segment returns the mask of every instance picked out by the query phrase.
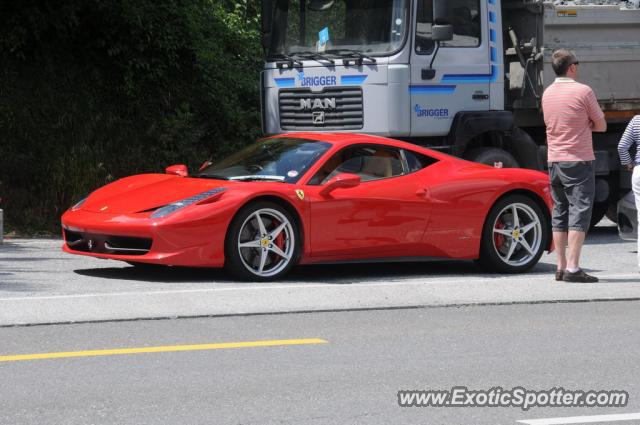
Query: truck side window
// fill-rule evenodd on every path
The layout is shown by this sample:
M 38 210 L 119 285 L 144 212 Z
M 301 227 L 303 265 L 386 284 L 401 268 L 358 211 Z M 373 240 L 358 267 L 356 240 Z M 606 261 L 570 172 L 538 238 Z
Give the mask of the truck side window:
M 481 24 L 480 19 L 481 15 L 480 0 L 454 0 L 448 2 L 450 21 L 449 23 L 453 26 L 453 31 L 454 35 L 452 40 L 441 43 L 441 47 L 479 47 L 481 39 Z
M 481 39 L 481 17 L 480 0 L 450 0 L 445 3 L 446 7 L 447 17 L 440 17 L 438 23 L 453 25 L 453 40 L 440 43 L 442 47 L 479 47 Z M 435 47 L 435 44 L 431 38 L 432 30 L 431 28 L 434 20 L 433 13 L 433 0 L 419 0 L 417 5 L 416 22 L 415 49 L 417 54 L 423 54 L 427 55 L 432 54 Z
M 417 5 L 416 24 L 415 49 L 417 54 L 423 54 L 427 55 L 432 53 L 435 47 L 435 42 L 431 39 L 433 18 L 433 0 L 419 0 Z

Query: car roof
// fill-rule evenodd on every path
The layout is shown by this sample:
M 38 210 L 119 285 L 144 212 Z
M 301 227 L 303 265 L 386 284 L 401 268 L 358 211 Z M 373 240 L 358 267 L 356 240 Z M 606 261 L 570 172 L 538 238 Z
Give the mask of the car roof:
M 356 143 L 367 143 L 384 144 L 395 147 L 418 151 L 423 150 L 429 155 L 440 160 L 449 159 L 447 160 L 455 159 L 452 156 L 430 149 L 418 145 L 405 142 L 380 136 L 357 133 L 344 133 L 296 132 L 291 133 L 284 133 L 272 137 L 275 138 L 298 138 L 325 142 L 330 143 L 339 148 L 340 147 Z

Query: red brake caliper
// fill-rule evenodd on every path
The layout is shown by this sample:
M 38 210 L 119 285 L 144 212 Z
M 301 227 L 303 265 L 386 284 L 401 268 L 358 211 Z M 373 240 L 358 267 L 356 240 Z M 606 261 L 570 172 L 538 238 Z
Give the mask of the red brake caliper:
M 285 238 L 284 234 L 285 234 L 284 228 L 277 237 L 276 237 L 274 242 L 276 246 L 277 246 L 284 252 L 285 250 L 285 246 L 284 248 L 285 242 Z
M 499 249 L 504 245 L 505 239 L 504 235 L 500 234 L 494 234 L 494 239 L 496 248 Z M 504 227 L 504 223 L 503 225 L 502 221 L 498 221 L 495 226 L 495 228 L 499 229 L 503 229 Z

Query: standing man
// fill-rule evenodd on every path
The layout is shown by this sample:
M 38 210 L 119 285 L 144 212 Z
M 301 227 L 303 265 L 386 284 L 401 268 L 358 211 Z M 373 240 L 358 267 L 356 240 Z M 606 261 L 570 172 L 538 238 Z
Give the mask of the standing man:
M 579 266 L 579 260 L 586 233 L 589 229 L 595 194 L 595 158 L 593 149 L 592 132 L 605 132 L 607 126 L 604 115 L 593 91 L 589 86 L 577 82 L 578 77 L 579 63 L 575 55 L 567 50 L 561 49 L 554 52 L 552 56 L 552 66 L 557 78 L 543 93 L 542 104 L 547 137 L 549 172 L 551 184 L 551 193 L 554 203 L 552 214 L 552 223 L 553 237 L 558 260 L 555 279 L 559 281 L 574 282 L 597 282 L 598 278 L 586 274 Z

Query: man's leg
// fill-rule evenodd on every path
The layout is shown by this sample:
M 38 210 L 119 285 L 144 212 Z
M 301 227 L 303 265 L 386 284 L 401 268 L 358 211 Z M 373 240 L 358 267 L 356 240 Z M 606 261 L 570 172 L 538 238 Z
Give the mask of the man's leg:
M 582 246 L 583 246 L 586 234 L 585 232 L 571 230 L 568 233 L 568 243 L 569 247 L 568 252 L 566 269 L 572 270 L 579 269 L 579 264 Z
M 568 232 L 553 231 L 553 237 L 554 243 L 557 259 L 557 271 L 564 271 L 567 267 L 567 258 L 566 254 L 568 239 Z
M 549 173 L 551 189 L 551 195 L 553 200 L 552 217 L 552 228 L 554 244 L 557 257 L 557 263 L 556 280 L 562 280 L 562 276 L 567 264 L 566 250 L 568 241 L 568 211 L 569 205 L 562 182 L 558 163 L 549 163 Z
M 563 170 L 568 188 L 567 195 L 570 204 L 569 211 L 568 244 L 567 268 L 562 279 L 569 282 L 596 283 L 598 279 L 585 273 L 580 267 L 580 257 L 586 234 L 589 228 L 595 196 L 595 169 L 593 161 L 588 162 L 577 162 L 569 165 Z

